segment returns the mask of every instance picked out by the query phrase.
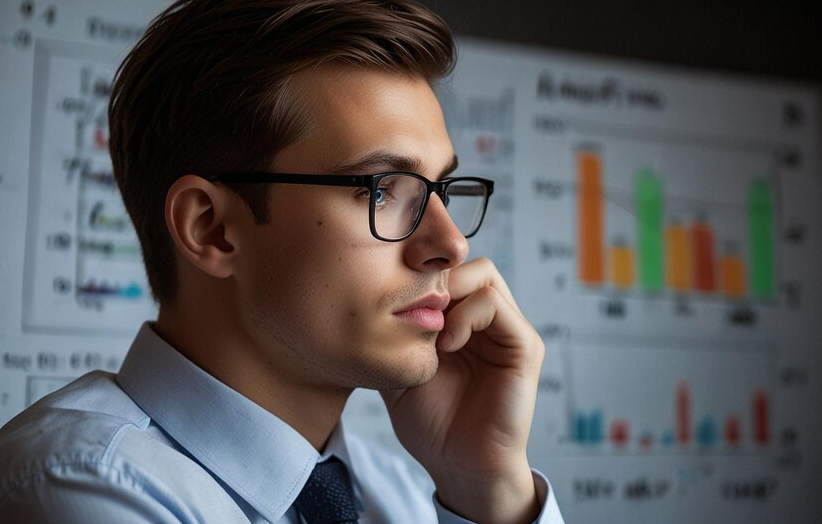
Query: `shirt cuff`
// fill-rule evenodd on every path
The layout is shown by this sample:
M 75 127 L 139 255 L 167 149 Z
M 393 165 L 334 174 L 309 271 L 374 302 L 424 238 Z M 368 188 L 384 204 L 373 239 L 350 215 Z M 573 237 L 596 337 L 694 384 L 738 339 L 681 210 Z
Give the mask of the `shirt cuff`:
M 550 484 L 546 477 L 537 470 L 532 469 L 532 472 L 538 497 L 541 507 L 540 514 L 532 524 L 565 524 L 560 512 Z M 439 524 L 476 524 L 471 521 L 465 519 L 450 511 L 441 505 L 435 492 L 433 495 L 433 500 Z

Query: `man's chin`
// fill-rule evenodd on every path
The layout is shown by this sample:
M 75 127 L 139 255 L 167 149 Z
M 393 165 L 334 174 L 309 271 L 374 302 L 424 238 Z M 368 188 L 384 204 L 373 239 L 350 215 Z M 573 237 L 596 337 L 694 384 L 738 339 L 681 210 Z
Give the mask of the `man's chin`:
M 372 384 L 363 386 L 368 389 L 373 389 L 382 391 L 395 390 L 400 390 L 422 386 L 427 383 L 435 377 L 439 366 L 439 358 L 435 350 L 422 357 L 418 355 L 413 362 L 406 362 L 394 369 L 386 370 L 379 374 L 379 379 Z
M 438 366 L 434 365 L 432 369 L 418 375 L 409 380 L 402 385 L 390 389 L 405 389 L 423 386 L 433 379 L 436 375 Z

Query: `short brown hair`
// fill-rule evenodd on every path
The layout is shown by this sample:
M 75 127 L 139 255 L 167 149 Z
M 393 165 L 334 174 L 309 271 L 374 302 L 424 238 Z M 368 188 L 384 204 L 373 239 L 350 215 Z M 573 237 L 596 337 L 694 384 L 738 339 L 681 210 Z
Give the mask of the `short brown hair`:
M 179 0 L 158 16 L 118 69 L 109 106 L 110 146 L 114 173 L 141 244 L 149 282 L 155 299 L 163 304 L 176 296 L 177 278 L 173 244 L 164 221 L 164 201 L 169 188 L 182 174 L 195 173 L 206 177 L 233 170 L 266 170 L 278 152 L 304 135 L 308 122 L 298 97 L 288 89 L 291 77 L 298 71 L 330 61 L 425 77 L 430 82 L 449 74 L 457 56 L 452 35 L 442 18 L 411 0 Z M 258 224 L 268 221 L 265 187 L 238 187 L 234 188 L 250 207 Z

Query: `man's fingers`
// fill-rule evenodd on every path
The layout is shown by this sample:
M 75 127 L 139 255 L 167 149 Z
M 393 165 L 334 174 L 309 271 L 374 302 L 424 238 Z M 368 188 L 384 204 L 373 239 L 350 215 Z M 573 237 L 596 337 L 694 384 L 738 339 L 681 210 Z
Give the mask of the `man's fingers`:
M 470 261 L 451 270 L 449 276 L 448 289 L 453 301 L 461 300 L 484 287 L 491 287 L 499 291 L 503 298 L 507 301 L 519 312 L 519 308 L 509 288 L 492 261 L 486 258 L 481 258 Z
M 437 340 L 438 350 L 452 352 L 464 347 L 474 332 L 482 332 L 496 344 L 503 347 L 526 347 L 528 342 L 525 338 L 530 331 L 529 326 L 519 311 L 514 308 L 499 289 L 491 286 L 484 286 L 462 300 L 447 313 L 444 328 Z

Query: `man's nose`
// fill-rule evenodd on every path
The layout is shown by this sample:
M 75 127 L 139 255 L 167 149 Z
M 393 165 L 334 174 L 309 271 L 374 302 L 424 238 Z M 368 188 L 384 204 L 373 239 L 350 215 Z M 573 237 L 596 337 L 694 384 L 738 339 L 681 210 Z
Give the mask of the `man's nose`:
M 469 250 L 468 241 L 451 218 L 444 203 L 437 193 L 433 193 L 430 198 L 418 228 L 406 241 L 406 251 L 404 255 L 409 266 L 422 270 L 434 268 L 439 269 L 447 269 L 461 264 L 467 257 Z

